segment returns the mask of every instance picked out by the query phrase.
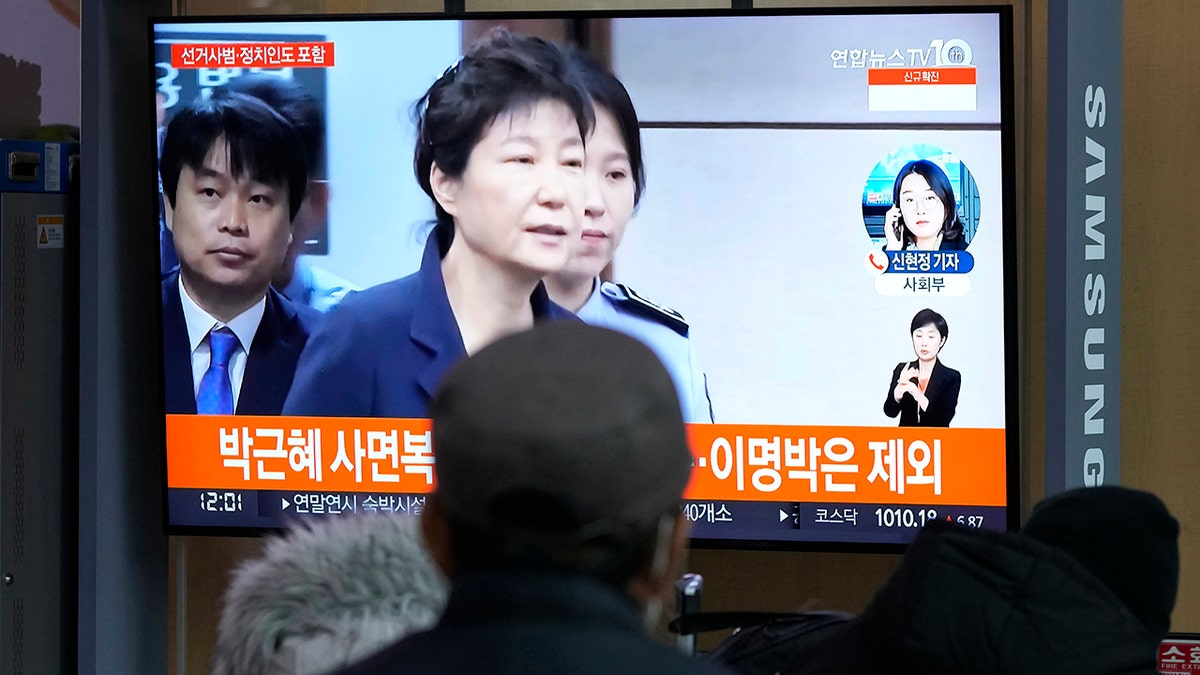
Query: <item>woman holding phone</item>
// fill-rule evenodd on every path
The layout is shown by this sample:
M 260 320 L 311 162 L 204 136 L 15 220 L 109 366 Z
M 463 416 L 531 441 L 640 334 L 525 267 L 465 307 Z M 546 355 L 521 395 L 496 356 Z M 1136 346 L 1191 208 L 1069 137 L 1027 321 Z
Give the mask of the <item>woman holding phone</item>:
M 537 321 L 575 317 L 549 299 L 541 278 L 565 266 L 580 236 L 584 206 L 584 142 L 594 122 L 591 104 L 560 46 L 497 29 L 480 41 L 438 79 L 415 105 L 416 135 L 414 166 L 417 180 L 433 202 L 437 218 L 417 273 L 348 296 L 328 314 L 323 329 L 311 338 L 303 354 L 283 413 L 292 415 L 425 417 L 429 400 L 447 369 L 461 358 L 506 335 L 530 328 Z
M 888 418 L 899 416 L 899 426 L 947 427 L 955 415 L 961 384 L 961 372 L 944 365 L 938 357 L 948 337 L 948 324 L 941 314 L 927 308 L 918 312 L 911 321 L 910 330 L 916 361 L 899 363 L 894 369 L 883 409 Z
M 908 249 L 936 251 L 966 250 L 967 242 L 951 184 L 945 172 L 934 162 L 923 159 L 908 162 L 896 176 L 893 191 L 893 205 L 885 214 L 884 232 L 886 239 L 885 250 L 892 251 Z

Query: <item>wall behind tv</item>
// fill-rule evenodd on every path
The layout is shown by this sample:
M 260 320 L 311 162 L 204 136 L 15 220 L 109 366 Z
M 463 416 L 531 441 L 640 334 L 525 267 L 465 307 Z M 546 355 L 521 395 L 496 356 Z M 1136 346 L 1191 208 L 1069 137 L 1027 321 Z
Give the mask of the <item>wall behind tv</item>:
M 80 36 L 78 6 L 50 0 L 6 0 L 0 14 L 0 85 L 4 92 L 0 99 L 0 137 L 23 137 L 41 125 L 52 124 L 80 125 Z
M 1160 494 L 1181 524 L 1180 547 L 1181 561 L 1180 584 L 1171 628 L 1176 631 L 1200 632 L 1200 449 L 1196 441 L 1200 433 L 1200 344 L 1196 339 L 1197 318 L 1200 314 L 1200 295 L 1196 294 L 1195 265 L 1200 249 L 1191 220 L 1196 185 L 1200 183 L 1200 114 L 1200 47 L 1193 38 L 1200 30 L 1200 4 L 1184 0 L 1161 2 L 1124 2 L 1124 88 L 1122 244 L 1123 248 L 1122 415 L 1121 453 L 1124 484 Z

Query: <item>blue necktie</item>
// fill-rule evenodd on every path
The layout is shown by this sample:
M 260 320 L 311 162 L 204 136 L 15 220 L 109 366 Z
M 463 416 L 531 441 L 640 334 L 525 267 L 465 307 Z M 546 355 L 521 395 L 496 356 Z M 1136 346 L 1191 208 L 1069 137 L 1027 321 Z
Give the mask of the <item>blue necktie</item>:
M 230 359 L 238 345 L 238 338 L 227 326 L 210 331 L 209 338 L 211 357 L 210 366 L 201 379 L 196 400 L 198 414 L 215 414 L 230 415 L 234 413 L 234 408 L 232 386 L 228 368 Z

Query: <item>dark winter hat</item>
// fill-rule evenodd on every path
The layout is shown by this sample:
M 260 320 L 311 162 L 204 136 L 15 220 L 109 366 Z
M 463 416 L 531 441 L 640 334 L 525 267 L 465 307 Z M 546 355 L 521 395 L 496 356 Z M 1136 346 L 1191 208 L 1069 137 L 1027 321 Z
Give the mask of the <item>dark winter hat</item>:
M 691 458 L 676 390 L 664 366 L 646 345 L 621 333 L 572 321 L 550 322 L 500 340 L 457 364 L 445 377 L 430 406 L 439 501 L 455 516 L 486 531 L 550 545 L 601 541 L 626 542 L 650 530 L 677 505 L 690 476 Z
M 1159 498 L 1148 492 L 1115 486 L 1072 489 L 1042 501 L 1037 506 L 1023 530 L 1025 535 L 1067 552 L 1104 583 L 1142 622 L 1159 639 L 1168 632 L 1171 613 L 1175 603 L 1179 571 L 1178 540 L 1179 524 Z

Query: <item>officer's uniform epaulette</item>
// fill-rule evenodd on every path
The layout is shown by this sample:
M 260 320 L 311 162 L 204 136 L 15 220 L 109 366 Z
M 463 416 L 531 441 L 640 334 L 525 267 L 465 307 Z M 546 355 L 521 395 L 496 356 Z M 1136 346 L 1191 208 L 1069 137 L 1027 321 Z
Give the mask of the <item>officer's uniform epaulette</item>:
M 678 311 L 640 295 L 624 284 L 610 283 L 601 289 L 606 295 L 625 309 L 638 315 L 669 327 L 684 337 L 688 336 L 689 328 L 688 323 Z

